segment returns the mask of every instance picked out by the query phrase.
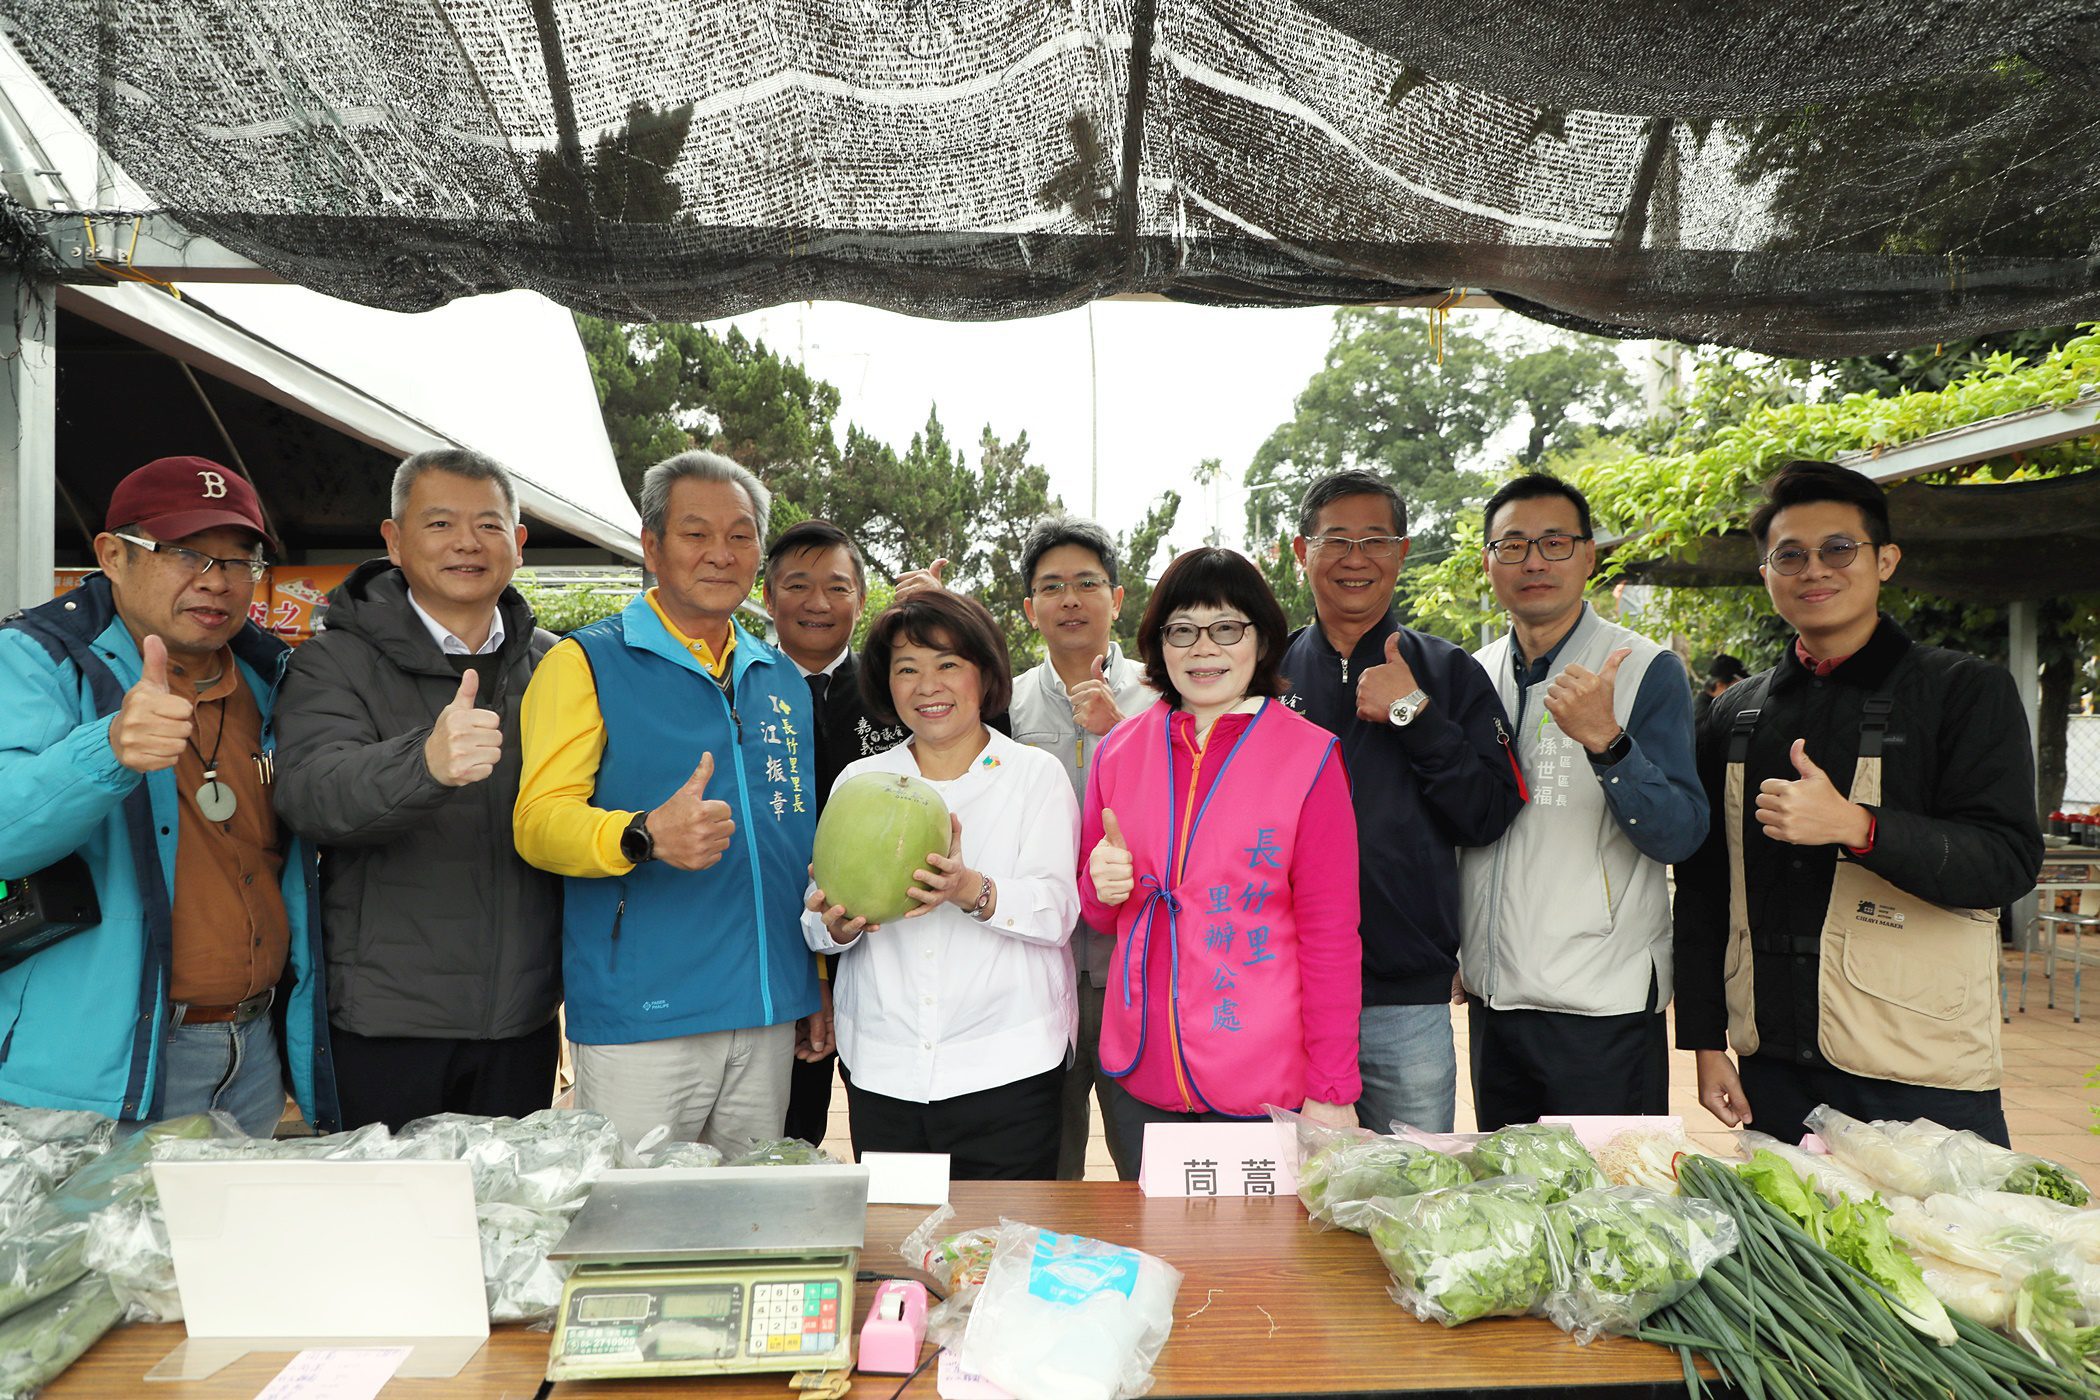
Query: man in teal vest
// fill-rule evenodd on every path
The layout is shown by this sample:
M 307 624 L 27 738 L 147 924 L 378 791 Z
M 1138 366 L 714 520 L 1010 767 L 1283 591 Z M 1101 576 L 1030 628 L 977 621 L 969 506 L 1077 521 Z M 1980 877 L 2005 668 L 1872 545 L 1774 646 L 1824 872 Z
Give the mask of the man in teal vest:
M 817 806 L 814 732 L 808 688 L 791 662 L 735 621 L 757 578 L 771 495 L 744 467 L 709 452 L 685 452 L 650 467 L 641 492 L 644 563 L 659 582 L 615 616 L 581 630 L 547 653 L 526 692 L 522 721 L 523 768 L 515 820 L 517 847 L 527 862 L 564 876 L 564 972 L 568 1037 L 575 1045 L 576 1105 L 606 1114 L 630 1144 L 661 1124 L 678 1140 L 703 1140 L 731 1153 L 781 1133 L 799 1022 L 819 1009 L 815 966 L 798 929 Z

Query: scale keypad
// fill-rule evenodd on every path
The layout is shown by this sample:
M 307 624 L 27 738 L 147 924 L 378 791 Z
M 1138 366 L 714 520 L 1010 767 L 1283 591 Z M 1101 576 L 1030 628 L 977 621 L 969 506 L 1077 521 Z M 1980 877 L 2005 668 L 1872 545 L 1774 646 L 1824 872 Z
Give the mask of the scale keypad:
M 752 1285 L 748 1354 L 827 1354 L 837 1347 L 840 1336 L 840 1283 L 836 1280 L 810 1281 L 760 1283 Z

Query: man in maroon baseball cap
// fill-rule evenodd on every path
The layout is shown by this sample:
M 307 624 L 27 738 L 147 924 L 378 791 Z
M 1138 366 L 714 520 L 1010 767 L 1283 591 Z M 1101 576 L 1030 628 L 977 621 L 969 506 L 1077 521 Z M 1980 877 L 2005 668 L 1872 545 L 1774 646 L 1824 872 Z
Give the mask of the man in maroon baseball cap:
M 0 751 L 0 812 L 35 810 L 34 822 L 0 822 L 0 875 L 29 875 L 72 853 L 88 862 L 103 920 L 0 970 L 0 1004 L 18 1008 L 0 1071 L 0 1100 L 43 1107 L 88 1108 L 131 1123 L 220 1109 L 252 1134 L 268 1136 L 284 1112 L 285 1094 L 274 1011 L 282 1001 L 293 1086 L 311 1123 L 328 1131 L 336 1119 L 319 980 L 319 930 L 308 921 L 309 848 L 280 829 L 273 809 L 270 707 L 285 645 L 248 621 L 270 534 L 254 487 L 239 474 L 201 457 L 168 457 L 146 464 L 119 483 L 94 546 L 101 573 L 0 629 L 0 705 L 24 736 Z

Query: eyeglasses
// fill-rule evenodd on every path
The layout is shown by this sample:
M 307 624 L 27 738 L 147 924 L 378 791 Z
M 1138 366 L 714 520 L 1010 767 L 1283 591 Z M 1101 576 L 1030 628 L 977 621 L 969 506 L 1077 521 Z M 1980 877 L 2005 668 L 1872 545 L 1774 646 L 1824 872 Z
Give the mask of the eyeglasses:
M 1322 535 L 1310 538 L 1306 543 L 1310 551 L 1323 553 L 1333 551 L 1345 560 L 1352 551 L 1360 550 L 1368 560 L 1383 562 L 1398 556 L 1408 537 L 1397 535 L 1377 535 L 1359 538 Z
M 270 567 L 269 562 L 260 556 L 233 558 L 220 558 L 181 546 L 119 533 L 116 538 L 167 558 L 180 572 L 199 577 L 208 574 L 215 566 L 224 569 L 230 577 L 244 571 L 251 583 L 261 581 Z
M 1107 578 L 1097 575 L 1085 575 L 1069 581 L 1051 580 L 1037 584 L 1032 590 L 1035 596 L 1042 599 L 1056 599 L 1062 597 L 1069 589 L 1084 599 L 1112 586 Z
M 1551 533 L 1534 538 L 1508 537 L 1490 542 L 1486 547 L 1496 561 L 1505 565 L 1515 565 L 1523 563 L 1535 547 L 1542 560 L 1552 562 L 1565 561 L 1573 556 L 1578 541 L 1591 539 L 1591 535 L 1572 535 L 1560 533 Z
M 1179 649 L 1192 648 L 1199 636 L 1207 634 L 1219 646 L 1230 646 L 1240 641 L 1252 626 L 1250 622 L 1238 619 L 1222 619 L 1202 627 L 1190 622 L 1172 622 L 1162 627 L 1160 635 L 1166 645 Z
M 1825 565 L 1835 570 L 1849 567 L 1861 549 L 1868 546 L 1845 537 L 1833 537 L 1813 549 L 1800 546 L 1784 546 L 1769 553 L 1762 562 L 1773 571 L 1784 576 L 1798 575 L 1805 569 L 1812 552 Z

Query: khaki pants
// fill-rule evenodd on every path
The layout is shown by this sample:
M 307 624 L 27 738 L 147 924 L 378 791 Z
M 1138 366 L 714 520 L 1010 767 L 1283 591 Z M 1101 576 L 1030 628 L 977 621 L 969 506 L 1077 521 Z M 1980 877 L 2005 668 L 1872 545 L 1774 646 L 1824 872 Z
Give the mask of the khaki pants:
M 794 1022 L 778 1025 L 701 1034 L 633 1044 L 575 1045 L 575 1106 L 605 1114 L 630 1147 L 659 1125 L 668 1125 L 672 1141 L 701 1141 L 735 1157 L 757 1141 L 779 1138 L 783 1130 L 795 1038 Z

